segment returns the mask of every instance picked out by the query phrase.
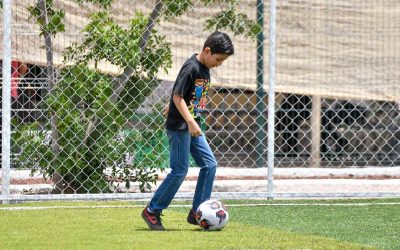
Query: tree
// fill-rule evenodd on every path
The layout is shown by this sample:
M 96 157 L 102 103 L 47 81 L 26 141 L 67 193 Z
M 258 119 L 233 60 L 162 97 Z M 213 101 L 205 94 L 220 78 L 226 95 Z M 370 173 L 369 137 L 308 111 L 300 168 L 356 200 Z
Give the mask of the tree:
M 50 122 L 52 139 L 45 131 L 31 132 L 35 125 L 29 125 L 18 134 L 23 153 L 20 157 L 20 162 L 26 166 L 34 166 L 32 171 L 40 171 L 50 178 L 57 174 L 62 178 L 62 192 L 104 192 L 111 191 L 113 182 L 125 181 L 128 188 L 130 181 L 138 181 L 142 192 L 158 179 L 156 171 L 162 164 L 159 154 L 161 149 L 159 141 L 162 134 L 162 120 L 159 116 L 149 122 L 149 127 L 140 131 L 132 130 L 124 134 L 123 129 L 133 111 L 142 103 L 138 93 L 148 91 L 157 84 L 156 76 L 159 70 L 167 71 L 171 66 L 171 45 L 164 36 L 159 35 L 155 27 L 161 18 L 168 20 L 179 17 L 193 6 L 191 0 L 157 0 L 149 17 L 139 12 L 132 18 L 126 28 L 121 27 L 108 13 L 113 0 L 75 0 L 79 3 L 90 2 L 99 6 L 100 10 L 92 14 L 89 22 L 83 29 L 85 36 L 82 43 L 75 43 L 66 49 L 64 56 L 65 61 L 74 64 L 61 70 L 60 80 L 44 103 L 57 117 L 57 123 Z M 209 30 L 228 29 L 237 34 L 253 37 L 259 32 L 259 26 L 244 14 L 237 11 L 238 2 L 234 0 L 227 0 L 227 8 L 205 22 L 205 28 Z M 42 33 L 46 39 L 51 33 L 47 29 L 53 24 L 55 31 L 62 31 L 61 25 L 54 25 L 52 17 L 54 13 L 59 13 L 55 20 L 59 20 L 62 13 L 51 9 L 52 0 L 39 0 L 38 4 L 30 10 L 43 29 Z M 115 77 L 102 74 L 96 69 L 100 61 L 106 61 L 120 68 L 123 73 Z M 202 0 L 203 5 L 220 4 L 221 0 Z M 45 1 L 47 5 L 48 20 L 52 21 L 46 21 L 42 6 Z M 104 179 L 104 171 L 111 168 L 111 172 Z M 45 46 L 52 46 L 45 38 Z M 58 132 L 61 136 L 53 136 Z M 94 64 L 94 70 L 89 66 Z M 49 76 L 53 75 L 50 71 Z
M 56 79 L 55 75 L 56 71 L 54 67 L 53 56 L 53 52 L 52 37 L 59 32 L 63 32 L 65 29 L 62 19 L 64 18 L 65 13 L 61 10 L 55 10 L 52 8 L 53 2 L 52 0 L 38 0 L 36 5 L 28 7 L 32 17 L 34 17 L 37 22 L 40 26 L 41 34 L 44 38 L 45 47 L 46 51 L 46 71 L 48 78 L 48 84 L 50 94 L 52 92 L 56 83 Z M 57 120 L 58 122 L 57 114 L 51 110 L 50 111 L 51 115 L 50 122 L 52 141 L 51 145 L 53 153 L 57 155 L 60 151 L 58 143 L 59 134 L 57 128 Z M 55 171 L 53 176 L 56 186 L 57 192 L 61 192 L 62 186 L 62 177 Z
M 229 29 L 237 35 L 244 34 L 253 38 L 260 32 L 260 28 L 257 23 L 249 19 L 246 14 L 238 13 L 237 10 L 238 0 L 226 0 L 229 4 L 228 10 L 223 10 L 217 15 L 207 20 L 205 26 L 207 30 Z M 147 25 L 141 38 L 140 49 L 140 53 L 142 54 L 147 45 L 149 36 L 160 16 L 164 15 L 166 19 L 173 17 L 178 17 L 188 10 L 193 5 L 191 0 L 157 0 L 149 19 Z M 124 69 L 123 73 L 113 80 L 113 94 L 110 100 L 114 103 L 127 82 L 130 76 L 135 72 L 131 65 L 127 65 Z M 93 117 L 87 128 L 85 136 L 85 141 L 90 137 L 95 128 L 98 121 L 98 117 Z M 204 4 L 209 5 L 213 3 L 226 2 L 222 0 L 201 0 Z M 99 1 L 93 0 L 94 3 Z

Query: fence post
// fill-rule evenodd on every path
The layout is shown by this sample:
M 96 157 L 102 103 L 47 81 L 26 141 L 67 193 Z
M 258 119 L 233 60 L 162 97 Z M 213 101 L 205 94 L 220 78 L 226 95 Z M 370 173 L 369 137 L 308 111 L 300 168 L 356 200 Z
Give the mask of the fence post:
M 311 124 L 311 139 L 312 137 L 311 144 L 311 162 L 310 166 L 313 167 L 320 167 L 320 157 L 321 135 L 321 97 L 315 94 L 312 98 L 312 103 Z
M 257 126 L 257 133 L 256 131 L 257 143 L 256 150 L 257 154 L 256 165 L 260 168 L 265 166 L 265 160 L 264 156 L 265 150 L 265 140 L 266 134 L 264 130 L 265 123 L 264 110 L 265 110 L 264 103 L 265 92 L 264 89 L 264 60 L 263 56 L 264 46 L 264 5 L 263 0 L 257 0 L 257 24 L 261 26 L 261 31 L 257 35 L 257 63 L 256 75 L 257 88 L 256 93 L 257 101 L 256 99 L 257 120 L 256 118 Z
M 11 0 L 4 0 L 3 3 L 3 60 L 2 99 L 2 159 L 2 178 L 1 193 L 2 197 L 7 198 L 10 194 L 10 157 L 11 135 L 11 66 Z M 3 204 L 9 203 L 8 200 L 2 200 Z
M 276 34 L 276 0 L 270 0 L 270 22 L 269 45 L 269 78 L 268 101 L 268 190 L 267 190 L 271 198 L 273 197 L 273 181 L 274 159 L 274 152 L 275 154 L 274 145 L 275 121 L 275 56 Z

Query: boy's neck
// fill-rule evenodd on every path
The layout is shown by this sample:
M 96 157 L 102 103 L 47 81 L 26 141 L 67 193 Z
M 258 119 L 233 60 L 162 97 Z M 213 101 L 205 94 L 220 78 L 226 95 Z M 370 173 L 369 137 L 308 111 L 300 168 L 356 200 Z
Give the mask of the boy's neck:
M 199 62 L 205 66 L 203 54 L 202 52 L 198 54 L 196 54 L 196 58 Z

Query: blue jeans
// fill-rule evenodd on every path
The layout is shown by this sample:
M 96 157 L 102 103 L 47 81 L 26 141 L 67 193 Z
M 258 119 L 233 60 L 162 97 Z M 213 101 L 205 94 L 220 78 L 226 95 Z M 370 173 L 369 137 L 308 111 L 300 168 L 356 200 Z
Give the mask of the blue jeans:
M 188 131 L 179 131 L 167 130 L 168 140 L 169 138 L 170 160 L 170 164 L 171 172 L 166 177 L 155 193 L 149 204 L 149 208 L 155 212 L 159 212 L 168 207 L 181 185 L 187 175 L 189 164 L 189 156 L 191 154 L 195 162 L 200 168 L 198 179 L 193 200 L 192 209 L 196 210 L 201 203 L 210 198 L 216 171 L 217 162 L 203 134 L 198 137 L 192 137 Z

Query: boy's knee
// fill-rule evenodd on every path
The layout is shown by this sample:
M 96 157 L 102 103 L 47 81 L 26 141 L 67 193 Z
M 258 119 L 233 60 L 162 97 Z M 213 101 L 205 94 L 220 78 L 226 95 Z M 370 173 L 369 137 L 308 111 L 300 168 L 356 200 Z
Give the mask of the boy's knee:
M 172 171 L 170 174 L 175 177 L 184 179 L 186 176 L 188 172 L 188 169 L 184 169 L 186 170 Z
M 213 156 L 212 165 L 216 168 L 218 164 L 216 159 L 215 156 Z
M 210 170 L 211 170 L 215 171 L 217 167 L 217 162 L 214 158 L 214 160 L 209 163 L 208 163 L 206 167 Z

